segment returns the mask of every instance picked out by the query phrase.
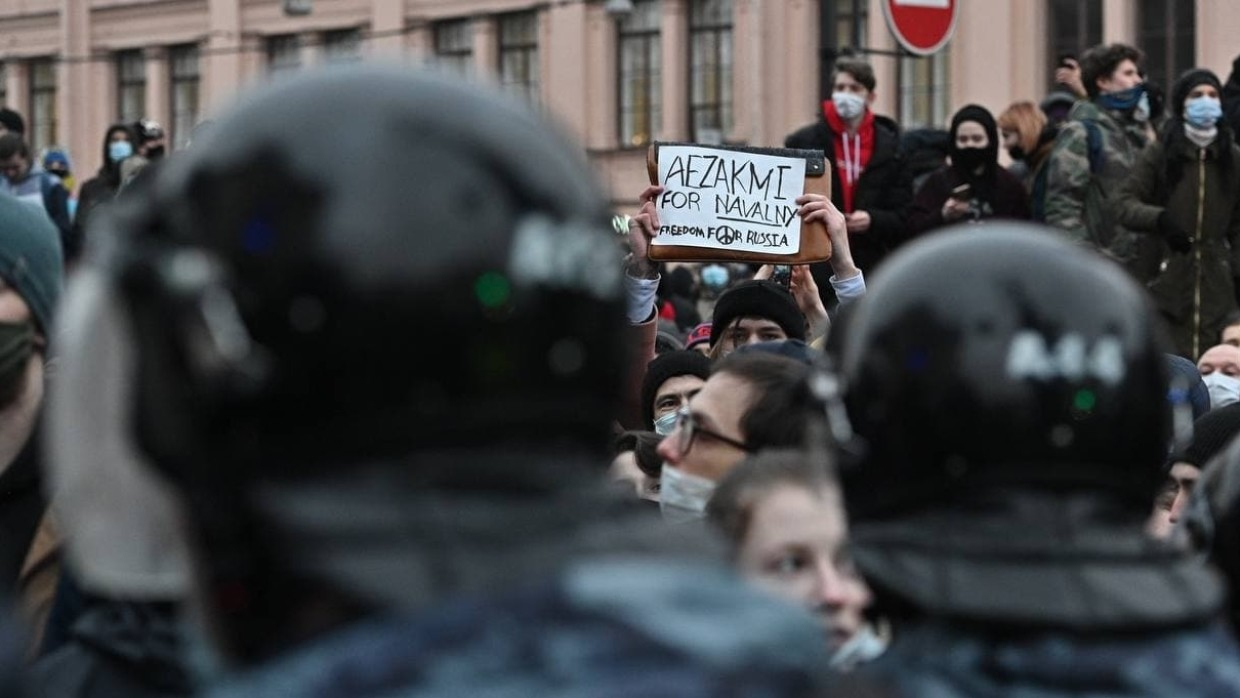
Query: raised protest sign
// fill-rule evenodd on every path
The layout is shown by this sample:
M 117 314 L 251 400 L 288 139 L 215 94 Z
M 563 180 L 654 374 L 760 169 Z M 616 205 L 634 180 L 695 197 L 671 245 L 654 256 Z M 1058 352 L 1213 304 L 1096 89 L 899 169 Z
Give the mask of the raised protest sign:
M 737 259 L 758 261 L 824 259 L 830 256 L 830 245 L 822 228 L 812 250 L 806 250 L 806 234 L 815 232 L 815 226 L 803 226 L 795 200 L 806 192 L 807 175 L 816 177 L 821 185 L 826 185 L 821 153 L 772 149 L 713 147 L 685 144 L 659 144 L 652 150 L 651 175 L 665 189 L 656 202 L 660 224 L 658 234 L 652 239 L 651 259 L 686 260 Z

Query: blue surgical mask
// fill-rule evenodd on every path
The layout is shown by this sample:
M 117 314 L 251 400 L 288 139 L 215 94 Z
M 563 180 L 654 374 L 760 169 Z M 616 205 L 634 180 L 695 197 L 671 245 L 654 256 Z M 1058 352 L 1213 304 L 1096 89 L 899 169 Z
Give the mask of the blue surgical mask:
M 721 265 L 713 264 L 702 268 L 700 273 L 702 284 L 709 289 L 716 291 L 720 291 L 728 284 L 729 278 L 729 274 L 726 268 Z
M 1216 125 L 1223 113 L 1219 99 L 1203 96 L 1193 99 L 1187 100 L 1185 104 L 1184 117 L 1187 123 L 1196 128 L 1203 129 Z
M 1138 105 L 1146 92 L 1146 88 L 1144 84 L 1140 84 L 1131 88 L 1116 92 L 1106 93 L 1100 96 L 1100 100 L 1103 107 L 1110 110 L 1125 111 L 1130 111 L 1135 109 Z
M 660 506 L 663 518 L 666 522 L 676 524 L 684 523 L 705 518 L 706 507 L 716 487 L 716 483 L 706 478 L 685 472 L 673 466 L 664 463 L 661 470 L 660 487 Z
M 1216 371 L 1202 376 L 1202 380 L 1205 384 L 1210 395 L 1211 409 L 1215 409 L 1238 402 L 1240 402 L 1240 379 Z
M 108 149 L 109 159 L 113 162 L 119 162 L 124 160 L 133 154 L 133 148 L 131 143 L 127 141 L 114 141 L 109 143 Z
M 661 436 L 666 436 L 672 432 L 675 428 L 678 415 L 676 411 L 672 411 L 653 421 L 653 425 L 655 433 Z

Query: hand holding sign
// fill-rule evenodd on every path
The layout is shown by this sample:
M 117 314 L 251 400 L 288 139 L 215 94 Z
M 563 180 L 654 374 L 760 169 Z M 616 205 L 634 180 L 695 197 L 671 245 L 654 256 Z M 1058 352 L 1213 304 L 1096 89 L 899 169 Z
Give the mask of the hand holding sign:
M 650 257 L 661 260 L 698 261 L 728 260 L 795 263 L 826 260 L 831 255 L 829 241 L 821 233 L 821 224 L 801 219 L 797 200 L 813 180 L 815 190 L 825 194 L 830 189 L 822 152 L 798 150 L 700 146 L 689 144 L 654 144 L 647 159 L 652 181 L 662 186 L 655 207 L 645 219 L 657 224 L 657 235 L 650 240 Z

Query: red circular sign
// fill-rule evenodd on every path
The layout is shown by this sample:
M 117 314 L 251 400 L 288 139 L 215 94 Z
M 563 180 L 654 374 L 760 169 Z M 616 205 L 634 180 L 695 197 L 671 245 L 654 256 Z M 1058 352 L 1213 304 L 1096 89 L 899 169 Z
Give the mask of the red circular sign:
M 910 52 L 920 55 L 931 55 L 944 47 L 951 38 L 957 18 L 958 0 L 884 0 L 883 5 L 888 26 L 901 45 Z

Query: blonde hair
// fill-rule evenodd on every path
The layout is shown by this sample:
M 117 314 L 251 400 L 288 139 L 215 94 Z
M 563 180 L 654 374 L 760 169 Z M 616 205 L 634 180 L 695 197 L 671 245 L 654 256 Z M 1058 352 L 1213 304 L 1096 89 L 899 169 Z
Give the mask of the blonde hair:
M 1028 156 L 1032 156 L 1036 149 L 1043 130 L 1048 122 L 1045 115 L 1036 105 L 1028 101 L 1020 101 L 1012 104 L 1000 114 L 997 120 L 998 127 L 1002 131 L 1016 132 L 1019 146 Z

